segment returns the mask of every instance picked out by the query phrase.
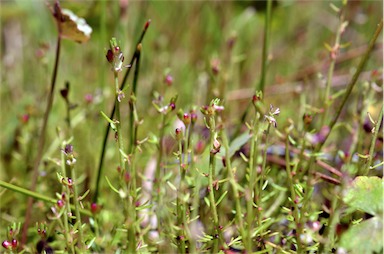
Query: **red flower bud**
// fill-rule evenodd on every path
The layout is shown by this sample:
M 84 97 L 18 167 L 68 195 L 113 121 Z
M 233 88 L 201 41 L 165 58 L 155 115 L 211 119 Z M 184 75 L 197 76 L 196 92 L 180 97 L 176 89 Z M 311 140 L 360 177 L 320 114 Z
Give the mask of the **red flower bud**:
M 91 212 L 94 214 L 96 214 L 98 211 L 99 213 L 100 207 L 97 203 L 92 203 L 90 209 L 91 207 Z
M 12 243 L 11 243 L 13 248 L 16 249 L 18 245 L 18 241 L 16 239 L 12 239 Z
M 22 115 L 20 119 L 23 124 L 24 124 L 28 123 L 29 119 L 29 114 L 26 114 Z
M 145 24 L 144 28 L 145 30 L 148 29 L 149 26 L 151 22 L 150 18 Z
M 109 63 L 113 63 L 114 55 L 112 51 L 112 50 L 109 49 L 107 52 L 106 57 Z
M 192 124 L 195 124 L 197 120 L 197 115 L 198 114 L 194 113 L 189 114 L 191 115 L 191 120 Z
M 88 103 L 89 104 L 93 102 L 93 95 L 91 94 L 86 94 L 84 97 L 84 98 L 87 104 Z
M 181 140 L 182 138 L 182 132 L 181 128 L 176 128 L 175 131 L 176 138 L 177 140 Z
M 167 74 L 164 79 L 165 84 L 168 84 L 166 85 L 171 86 L 173 82 L 173 77 L 169 74 Z
M 124 179 L 126 183 L 130 182 L 131 178 L 130 174 L 127 172 L 125 172 L 124 177 Z
M 2 242 L 2 246 L 6 249 L 11 249 L 12 248 L 12 244 L 8 241 L 6 240 Z
M 183 122 L 186 126 L 190 124 L 191 122 L 191 118 L 189 114 L 188 113 L 184 113 L 183 116 Z
M 64 201 L 60 199 L 60 200 L 57 201 L 57 204 L 59 208 L 62 208 L 64 205 Z

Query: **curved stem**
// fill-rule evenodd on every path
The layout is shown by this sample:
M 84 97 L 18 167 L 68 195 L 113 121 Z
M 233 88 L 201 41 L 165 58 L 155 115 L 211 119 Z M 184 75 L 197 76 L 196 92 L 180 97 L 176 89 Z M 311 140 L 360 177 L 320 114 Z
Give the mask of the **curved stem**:
M 52 204 L 56 204 L 57 200 L 58 199 L 51 198 L 44 195 L 15 185 L 4 181 L 0 180 L 0 187 L 2 187 L 32 198 L 35 199 Z M 90 211 L 82 209 L 80 209 L 80 213 L 86 216 L 92 216 L 92 214 Z M 74 209 L 74 206 L 71 206 L 71 209 Z
M 34 166 L 32 173 L 32 181 L 30 189 L 33 191 L 35 191 L 38 178 L 39 174 L 38 170 L 41 160 L 43 156 L 43 151 L 45 143 L 45 138 L 48 121 L 53 102 L 54 97 L 54 93 L 57 75 L 59 63 L 61 44 L 61 37 L 59 33 L 57 40 L 56 52 L 56 56 L 51 83 L 51 86 L 49 94 L 43 121 L 43 125 L 41 129 L 37 154 L 35 161 Z M 27 202 L 27 205 L 25 217 L 25 221 L 23 226 L 22 235 L 21 245 L 26 244 L 27 238 L 27 233 L 30 221 L 30 218 L 32 209 L 33 199 L 29 198 Z

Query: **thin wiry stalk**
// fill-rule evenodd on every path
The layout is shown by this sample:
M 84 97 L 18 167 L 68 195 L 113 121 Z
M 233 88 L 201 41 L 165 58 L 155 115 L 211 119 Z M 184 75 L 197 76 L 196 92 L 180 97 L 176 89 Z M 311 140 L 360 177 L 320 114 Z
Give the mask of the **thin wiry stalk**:
M 54 94 L 59 63 L 61 44 L 61 38 L 60 31 L 57 40 L 56 55 L 52 78 L 51 83 L 50 91 L 48 96 L 48 100 L 45 112 L 44 114 L 43 125 L 40 133 L 38 149 L 32 173 L 32 181 L 30 189 L 31 191 L 35 191 L 38 178 L 39 174 L 38 170 L 41 160 L 43 156 L 43 151 L 45 143 L 45 138 L 48 121 L 52 106 L 54 98 Z M 26 212 L 25 216 L 25 220 L 22 231 L 22 236 L 21 245 L 26 244 L 27 240 L 27 233 L 29 225 L 32 208 L 33 200 L 32 198 L 28 198 Z
M 262 59 L 261 78 L 260 76 L 259 90 L 263 92 L 264 92 L 266 75 L 267 71 L 268 58 L 268 54 L 270 35 L 271 20 L 272 4 L 272 0 L 267 0 L 267 8 L 265 16 L 265 24 L 264 33 L 263 44 Z
M 362 175 L 366 175 L 369 173 L 371 166 L 372 162 L 377 139 L 378 138 L 378 134 L 383 120 L 383 106 L 382 104 L 381 109 L 379 115 L 376 121 L 376 123 L 374 127 L 375 128 L 374 131 L 371 142 L 370 147 L 368 160 L 362 173 Z
M 223 141 L 223 145 L 224 147 L 226 152 L 225 157 L 225 163 L 228 170 L 230 181 L 229 179 L 232 189 L 235 200 L 236 218 L 236 224 L 239 225 L 239 230 L 241 237 L 242 235 L 243 242 L 245 246 L 248 253 L 252 253 L 252 244 L 249 237 L 251 234 L 250 230 L 246 231 L 244 227 L 244 222 L 242 210 L 240 201 L 240 197 L 238 185 L 231 164 L 231 160 L 229 157 L 229 148 L 227 135 L 222 130 L 222 134 L 221 136 Z
M 97 177 L 95 185 L 95 193 L 93 197 L 93 202 L 97 202 L 98 198 L 100 185 L 100 181 L 102 176 L 103 165 L 106 146 L 110 129 L 109 123 L 106 127 L 103 141 L 102 148 L 100 156 L 97 174 Z M 144 37 L 149 26 L 150 22 L 150 20 L 148 20 L 145 25 L 140 37 L 137 43 L 136 44 L 136 49 L 139 44 L 141 44 Z M 126 82 L 130 73 L 131 68 L 128 68 L 125 74 L 120 86 L 120 90 L 123 90 L 126 84 Z M 129 66 L 132 66 L 137 57 L 137 55 L 136 50 L 131 59 Z M 108 118 L 112 119 L 115 113 L 116 108 L 114 106 Z
M 331 54 L 335 56 L 331 57 L 331 62 L 328 71 L 328 75 L 326 85 L 325 94 L 323 99 L 324 103 L 324 112 L 322 116 L 321 125 L 322 126 L 323 126 L 327 117 L 330 104 L 329 98 L 330 96 L 330 90 L 332 83 L 333 74 L 335 66 L 336 60 L 336 54 L 340 46 L 340 41 L 341 35 L 343 31 L 344 21 L 344 17 L 342 14 L 340 17 L 340 24 L 337 30 L 336 35 L 335 42 L 332 50 L 336 51 Z

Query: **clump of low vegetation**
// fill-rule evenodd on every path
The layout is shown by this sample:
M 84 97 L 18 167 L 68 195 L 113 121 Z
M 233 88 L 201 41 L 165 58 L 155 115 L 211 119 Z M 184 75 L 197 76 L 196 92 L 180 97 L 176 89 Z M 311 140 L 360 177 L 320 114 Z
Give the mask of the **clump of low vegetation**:
M 5 2 L 2 9 L 2 116 L 0 188 L 1 222 L 0 240 L 5 253 L 340 253 L 379 253 L 383 251 L 383 167 L 382 150 L 383 138 L 382 33 L 381 2 L 292 2 L 267 0 L 250 2 L 166 2 L 90 1 L 86 3 L 50 2 L 45 4 L 13 1 Z

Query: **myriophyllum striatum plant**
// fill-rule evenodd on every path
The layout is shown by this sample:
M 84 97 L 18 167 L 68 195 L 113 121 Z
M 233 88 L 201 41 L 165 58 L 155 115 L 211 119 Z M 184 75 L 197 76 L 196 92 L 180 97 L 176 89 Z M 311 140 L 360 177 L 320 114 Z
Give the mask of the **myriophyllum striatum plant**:
M 132 180 L 130 176 L 134 175 L 133 170 L 129 170 L 128 165 L 132 163 L 131 153 L 127 155 L 124 145 L 123 132 L 121 126 L 122 120 L 121 115 L 120 104 L 125 96 L 124 92 L 120 89 L 118 76 L 125 66 L 126 67 L 130 68 L 130 65 L 126 66 L 123 65 L 124 57 L 115 37 L 110 40 L 110 47 L 107 52 L 106 56 L 107 60 L 111 65 L 111 69 L 114 75 L 115 109 L 115 119 L 109 119 L 103 112 L 102 114 L 110 124 L 111 129 L 115 132 L 115 137 L 119 159 L 118 171 L 120 174 L 120 188 L 117 192 L 122 200 L 124 208 L 125 219 L 126 223 L 122 226 L 128 229 L 127 232 L 128 248 L 131 252 L 136 250 L 136 239 L 135 222 L 136 218 L 135 201 L 135 193 L 133 196 L 131 192 L 136 192 L 135 184 L 131 184 L 136 181 L 134 177 Z M 117 190 L 112 186 L 107 177 L 107 180 L 112 190 Z M 133 186 L 133 190 L 131 190 L 131 186 Z

